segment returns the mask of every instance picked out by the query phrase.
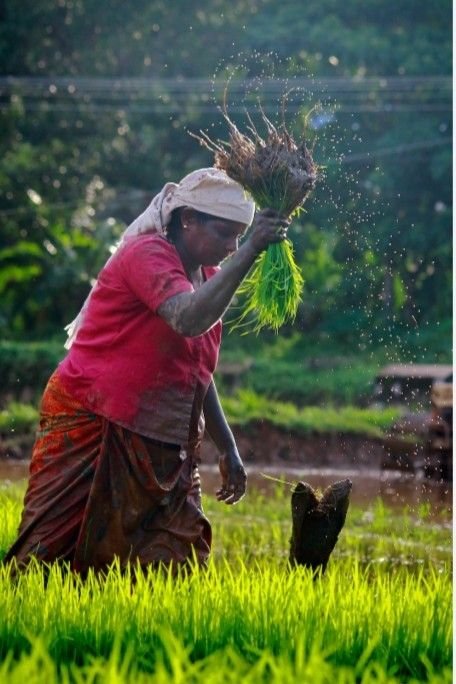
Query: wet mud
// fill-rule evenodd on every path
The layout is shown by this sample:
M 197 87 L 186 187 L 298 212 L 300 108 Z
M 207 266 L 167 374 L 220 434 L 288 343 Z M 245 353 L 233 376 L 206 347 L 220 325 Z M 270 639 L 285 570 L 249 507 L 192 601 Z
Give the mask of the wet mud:
M 371 439 L 356 435 L 323 435 L 299 436 L 278 430 L 264 423 L 233 431 L 248 474 L 248 488 L 259 490 L 266 495 L 279 485 L 278 479 L 291 486 L 303 480 L 320 489 L 324 489 L 337 480 L 349 478 L 353 483 L 350 499 L 353 504 L 365 507 L 380 498 L 386 505 L 400 509 L 408 506 L 414 509 L 424 504 L 429 506 L 435 515 L 452 518 L 452 483 L 438 479 L 427 479 L 423 473 L 383 468 L 384 450 L 381 440 Z M 220 476 L 218 470 L 218 452 L 208 437 L 202 445 L 201 454 L 202 461 L 200 469 L 203 491 L 211 496 L 220 485 Z M 21 458 L 0 458 L 0 486 L 28 478 L 29 463 L 27 458 L 31 450 L 31 444 L 21 452 Z

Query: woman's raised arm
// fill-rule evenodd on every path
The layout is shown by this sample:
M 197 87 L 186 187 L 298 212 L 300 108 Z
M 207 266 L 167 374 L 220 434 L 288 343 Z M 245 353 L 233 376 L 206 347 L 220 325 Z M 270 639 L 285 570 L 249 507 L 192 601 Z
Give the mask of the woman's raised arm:
M 200 335 L 208 331 L 223 315 L 230 304 L 235 293 L 240 284 L 247 274 L 259 253 L 275 242 L 279 242 L 286 238 L 289 221 L 280 217 L 275 211 L 267 209 L 257 213 L 255 217 L 250 235 L 243 245 L 226 261 L 220 271 L 194 291 L 180 294 L 169 298 L 158 307 L 157 312 L 175 331 L 185 336 L 191 337 Z

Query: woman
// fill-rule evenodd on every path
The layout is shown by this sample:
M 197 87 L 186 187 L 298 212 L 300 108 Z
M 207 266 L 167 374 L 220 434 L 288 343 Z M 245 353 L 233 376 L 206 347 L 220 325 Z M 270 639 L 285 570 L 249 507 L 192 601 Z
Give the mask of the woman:
M 285 239 L 289 222 L 270 209 L 254 214 L 254 206 L 239 185 L 217 169 L 201 169 L 186 176 L 178 185 L 168 183 L 141 216 L 125 231 L 118 249 L 103 268 L 97 282 L 69 331 L 68 353 L 50 379 L 42 398 L 40 424 L 32 456 L 29 481 L 18 538 L 5 558 L 25 567 L 33 555 L 44 562 L 66 561 L 78 572 L 104 569 L 118 556 L 122 568 L 129 560 L 143 565 L 182 563 L 194 556 L 203 564 L 209 556 L 212 530 L 202 511 L 197 462 L 204 425 L 219 450 L 222 482 L 216 498 L 227 504 L 235 504 L 245 493 L 246 475 L 236 444 L 220 405 L 212 375 L 216 366 L 221 336 L 221 318 L 258 254 L 272 243 Z M 238 249 L 238 241 L 254 221 L 248 238 Z M 222 269 L 218 265 L 228 257 Z

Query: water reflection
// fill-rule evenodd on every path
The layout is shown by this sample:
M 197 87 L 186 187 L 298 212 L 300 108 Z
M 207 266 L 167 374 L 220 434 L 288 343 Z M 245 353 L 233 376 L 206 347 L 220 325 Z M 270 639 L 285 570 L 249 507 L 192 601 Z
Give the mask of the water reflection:
M 429 506 L 431 515 L 452 518 L 452 483 L 424 479 L 397 471 L 342 469 L 326 469 L 261 466 L 261 464 L 247 467 L 249 488 L 258 490 L 265 494 L 270 493 L 279 484 L 273 477 L 293 484 L 299 480 L 304 480 L 312 486 L 323 489 L 337 480 L 349 477 L 353 483 L 351 498 L 352 503 L 366 508 L 379 497 L 388 506 L 401 509 L 407 506 L 414 510 L 423 505 Z M 27 479 L 29 462 L 15 461 L 0 461 L 0 483 L 5 484 Z M 200 467 L 203 491 L 210 495 L 219 487 L 220 477 L 216 466 L 204 465 Z
M 379 498 L 388 506 L 401 509 L 408 505 L 412 512 L 423 505 L 427 505 L 432 516 L 452 518 L 452 484 L 444 481 L 433 481 L 397 471 L 376 470 L 295 468 L 280 468 L 268 466 L 259 465 L 247 467 L 249 488 L 258 490 L 265 494 L 269 493 L 280 484 L 273 477 L 293 484 L 302 479 L 314 487 L 323 489 L 337 480 L 349 477 L 353 484 L 351 502 L 362 507 L 367 507 Z M 209 494 L 219 487 L 220 477 L 216 466 L 201 466 L 201 476 L 203 491 Z
M 28 477 L 29 471 L 29 461 L 24 461 L 6 460 L 4 461 L 0 460 L 0 486 L 8 484 L 8 483 L 22 480 Z

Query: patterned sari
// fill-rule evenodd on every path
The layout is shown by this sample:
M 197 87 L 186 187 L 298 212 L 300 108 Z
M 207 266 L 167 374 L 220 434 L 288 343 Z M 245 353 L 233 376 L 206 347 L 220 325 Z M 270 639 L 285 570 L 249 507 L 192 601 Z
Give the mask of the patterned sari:
M 42 399 L 40 424 L 30 466 L 30 475 L 18 537 L 3 561 L 15 559 L 20 567 L 26 566 L 32 555 L 44 562 L 67 561 L 74 570 L 84 575 L 90 567 L 102 571 L 117 557 L 122 568 L 130 561 L 141 565 L 183 563 L 195 556 L 200 563 L 207 561 L 211 545 L 211 526 L 202 511 L 199 475 L 196 460 L 176 445 L 164 444 L 137 434 L 87 411 L 65 391 L 56 371 L 49 381 Z

